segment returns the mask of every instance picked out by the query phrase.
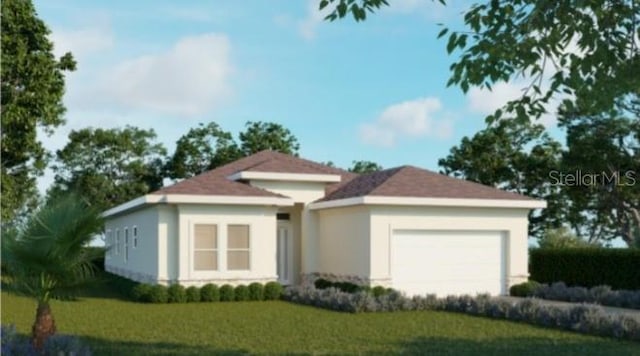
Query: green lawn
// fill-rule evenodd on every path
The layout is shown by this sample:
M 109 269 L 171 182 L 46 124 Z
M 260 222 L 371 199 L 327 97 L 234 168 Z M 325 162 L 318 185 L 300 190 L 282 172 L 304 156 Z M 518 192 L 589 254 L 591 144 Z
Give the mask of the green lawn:
M 640 344 L 544 329 L 528 325 L 443 312 L 408 312 L 365 314 L 344 314 L 281 302 L 253 302 L 150 305 L 105 298 L 89 297 L 79 301 L 53 302 L 52 306 L 59 332 L 75 334 L 84 338 L 98 355 L 175 354 L 185 355 L 234 354 L 383 354 L 396 353 L 474 355 L 554 354 L 559 355 L 628 355 L 640 353 Z M 20 332 L 27 333 L 33 320 L 35 308 L 34 301 L 2 291 L 2 324 L 15 324 Z

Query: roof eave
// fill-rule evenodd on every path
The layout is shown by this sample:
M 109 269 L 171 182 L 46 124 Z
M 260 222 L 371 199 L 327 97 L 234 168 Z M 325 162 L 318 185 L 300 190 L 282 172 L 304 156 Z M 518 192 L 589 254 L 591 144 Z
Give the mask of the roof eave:
M 368 196 L 362 196 L 335 200 L 314 202 L 309 205 L 309 209 L 314 210 L 343 207 L 358 205 L 381 205 L 404 206 L 426 206 L 449 207 L 472 207 L 503 208 L 539 209 L 548 207 L 545 200 L 524 199 L 520 200 L 516 199 L 477 199 L 455 198 L 433 198 L 411 197 Z
M 241 196 L 207 195 L 172 194 L 147 194 L 147 195 L 137 198 L 108 210 L 102 213 L 102 217 L 108 217 L 123 213 L 146 205 L 157 204 L 213 204 L 236 205 L 259 205 L 283 207 L 295 205 L 293 199 L 284 197 L 277 197 Z

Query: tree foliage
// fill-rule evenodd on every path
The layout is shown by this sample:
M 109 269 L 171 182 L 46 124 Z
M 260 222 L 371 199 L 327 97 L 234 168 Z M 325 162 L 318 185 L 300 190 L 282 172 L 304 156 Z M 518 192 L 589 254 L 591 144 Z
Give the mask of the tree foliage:
M 37 130 L 41 129 L 48 134 L 65 122 L 63 116 L 65 109 L 62 102 L 64 91 L 64 71 L 75 70 L 75 62 L 69 52 L 59 59 L 54 58 L 52 42 L 47 37 L 50 32 L 44 22 L 38 18 L 33 4 L 26 0 L 7 0 L 1 2 L 1 45 L 2 49 L 1 58 L 1 105 L 0 109 L 2 117 L 1 144 L 2 165 L 1 178 L 2 193 L 1 208 L 3 221 L 11 221 L 22 207 L 34 205 L 37 194 L 36 178 L 43 174 L 48 158 L 47 152 L 37 137 Z
M 233 139 L 231 133 L 222 130 L 218 124 L 212 122 L 206 125 L 201 123 L 198 127 L 191 129 L 176 142 L 176 149 L 172 157 L 167 163 L 167 168 L 168 176 L 173 179 L 182 178 L 188 178 L 238 159 L 241 155 L 240 149 Z
M 155 142 L 156 136 L 154 130 L 146 130 L 128 126 L 121 129 L 102 129 L 87 128 L 70 132 L 67 145 L 56 153 L 57 159 L 53 169 L 55 173 L 55 182 L 50 194 L 55 196 L 61 192 L 76 191 L 99 208 L 104 209 L 120 204 L 161 187 L 163 178 L 162 171 L 166 149 L 160 144 Z
M 348 169 L 351 172 L 361 174 L 369 173 L 379 171 L 383 169 L 380 165 L 376 163 L 371 161 L 361 160 L 356 160 L 351 163 L 353 163 L 352 167 Z
M 263 150 L 272 150 L 297 156 L 300 145 L 296 137 L 291 132 L 291 131 L 280 124 L 271 122 L 254 122 L 248 121 L 245 126 L 245 130 L 239 134 L 240 148 L 243 156 L 248 156 Z
M 496 83 L 513 81 L 520 78 L 529 81 L 529 85 L 519 98 L 510 102 L 487 118 L 490 123 L 507 113 L 521 120 L 541 117 L 551 99 L 563 99 L 562 112 L 583 115 L 592 115 L 608 111 L 616 106 L 621 98 L 637 93 L 640 86 L 640 26 L 640 7 L 635 0 L 595 0 L 591 1 L 571 0 L 559 1 L 509 0 L 505 1 L 482 1 L 474 4 L 463 14 L 465 29 L 443 28 L 437 37 L 447 37 L 446 52 L 460 54 L 459 59 L 450 66 L 451 75 L 447 85 L 456 85 L 466 92 L 472 87 L 491 89 Z M 334 5 L 326 19 L 332 21 L 351 14 L 356 21 L 364 20 L 367 14 L 390 4 L 385 0 L 320 0 L 319 9 Z
M 572 203 L 568 210 L 568 221 L 574 229 L 591 241 L 621 237 L 629 246 L 635 242 L 634 230 L 640 228 L 640 121 L 635 113 L 631 118 L 617 111 L 606 115 L 588 116 L 566 119 L 561 123 L 567 132 L 567 147 L 563 155 L 563 172 L 574 175 L 576 182 L 570 182 L 563 187 L 568 199 Z M 636 111 L 640 111 L 639 104 Z
M 49 301 L 53 298 L 70 298 L 83 287 L 92 282 L 95 272 L 94 260 L 101 254 L 100 250 L 85 248 L 94 236 L 102 231 L 103 223 L 99 208 L 72 194 L 48 200 L 43 206 L 28 216 L 24 226 L 3 231 L 2 242 L 2 260 L 7 269 L 11 289 L 36 300 L 37 304 L 36 318 L 32 330 L 33 342 L 37 348 L 41 348 L 47 338 L 56 332 L 55 322 L 49 306 Z
M 546 199 L 549 206 L 541 212 L 531 215 L 529 229 L 531 235 L 539 237 L 547 228 L 558 227 L 562 224 L 566 203 L 559 186 L 551 184 L 548 175 L 549 171 L 560 169 L 561 145 L 546 133 L 543 126 L 511 120 L 502 120 L 476 134 L 472 138 L 464 137 L 459 145 L 453 147 L 447 157 L 438 161 L 446 174 L 537 198 Z
M 562 226 L 562 227 L 546 230 L 540 239 L 538 240 L 540 248 L 556 248 L 554 249 L 572 248 L 601 247 L 597 242 L 590 242 L 582 239 L 572 232 L 569 228 Z

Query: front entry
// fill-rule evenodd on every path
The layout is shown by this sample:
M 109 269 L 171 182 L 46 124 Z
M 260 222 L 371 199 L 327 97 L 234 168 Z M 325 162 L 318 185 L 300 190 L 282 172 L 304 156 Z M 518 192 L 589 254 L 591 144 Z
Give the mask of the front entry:
M 291 224 L 289 222 L 279 221 L 277 226 L 277 266 L 278 282 L 284 285 L 289 285 L 292 283 L 293 265 L 293 261 L 292 256 L 293 246 L 292 242 L 293 240 Z

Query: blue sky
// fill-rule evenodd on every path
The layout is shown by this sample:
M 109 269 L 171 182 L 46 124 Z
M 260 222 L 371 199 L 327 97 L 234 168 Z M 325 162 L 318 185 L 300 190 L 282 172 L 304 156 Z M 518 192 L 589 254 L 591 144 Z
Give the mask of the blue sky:
M 128 124 L 154 130 L 171 153 L 179 137 L 200 122 L 214 121 L 235 134 L 242 129 L 246 121 L 275 121 L 290 129 L 301 142 L 301 156 L 318 161 L 330 161 L 347 168 L 353 160 L 373 160 L 386 168 L 406 164 L 437 170 L 437 162 L 464 136 L 471 135 L 484 127 L 484 116 L 519 93 L 516 84 L 500 84 L 491 92 L 472 89 L 466 96 L 457 88 L 446 88 L 449 66 L 456 58 L 446 55 L 445 40 L 436 39 L 440 22 L 461 29 L 461 12 L 466 6 L 464 2 L 449 1 L 447 8 L 429 0 L 394 0 L 392 5 L 360 24 L 350 20 L 331 23 L 322 21 L 323 14 L 316 11 L 318 1 L 80 1 L 35 1 L 37 13 L 51 28 L 56 53 L 73 52 L 78 62 L 78 70 L 67 77 L 67 125 L 42 141 L 52 152 L 64 146 L 69 130 L 87 127 L 116 127 Z M 52 182 L 52 175 L 49 171 L 39 183 L 43 190 Z

